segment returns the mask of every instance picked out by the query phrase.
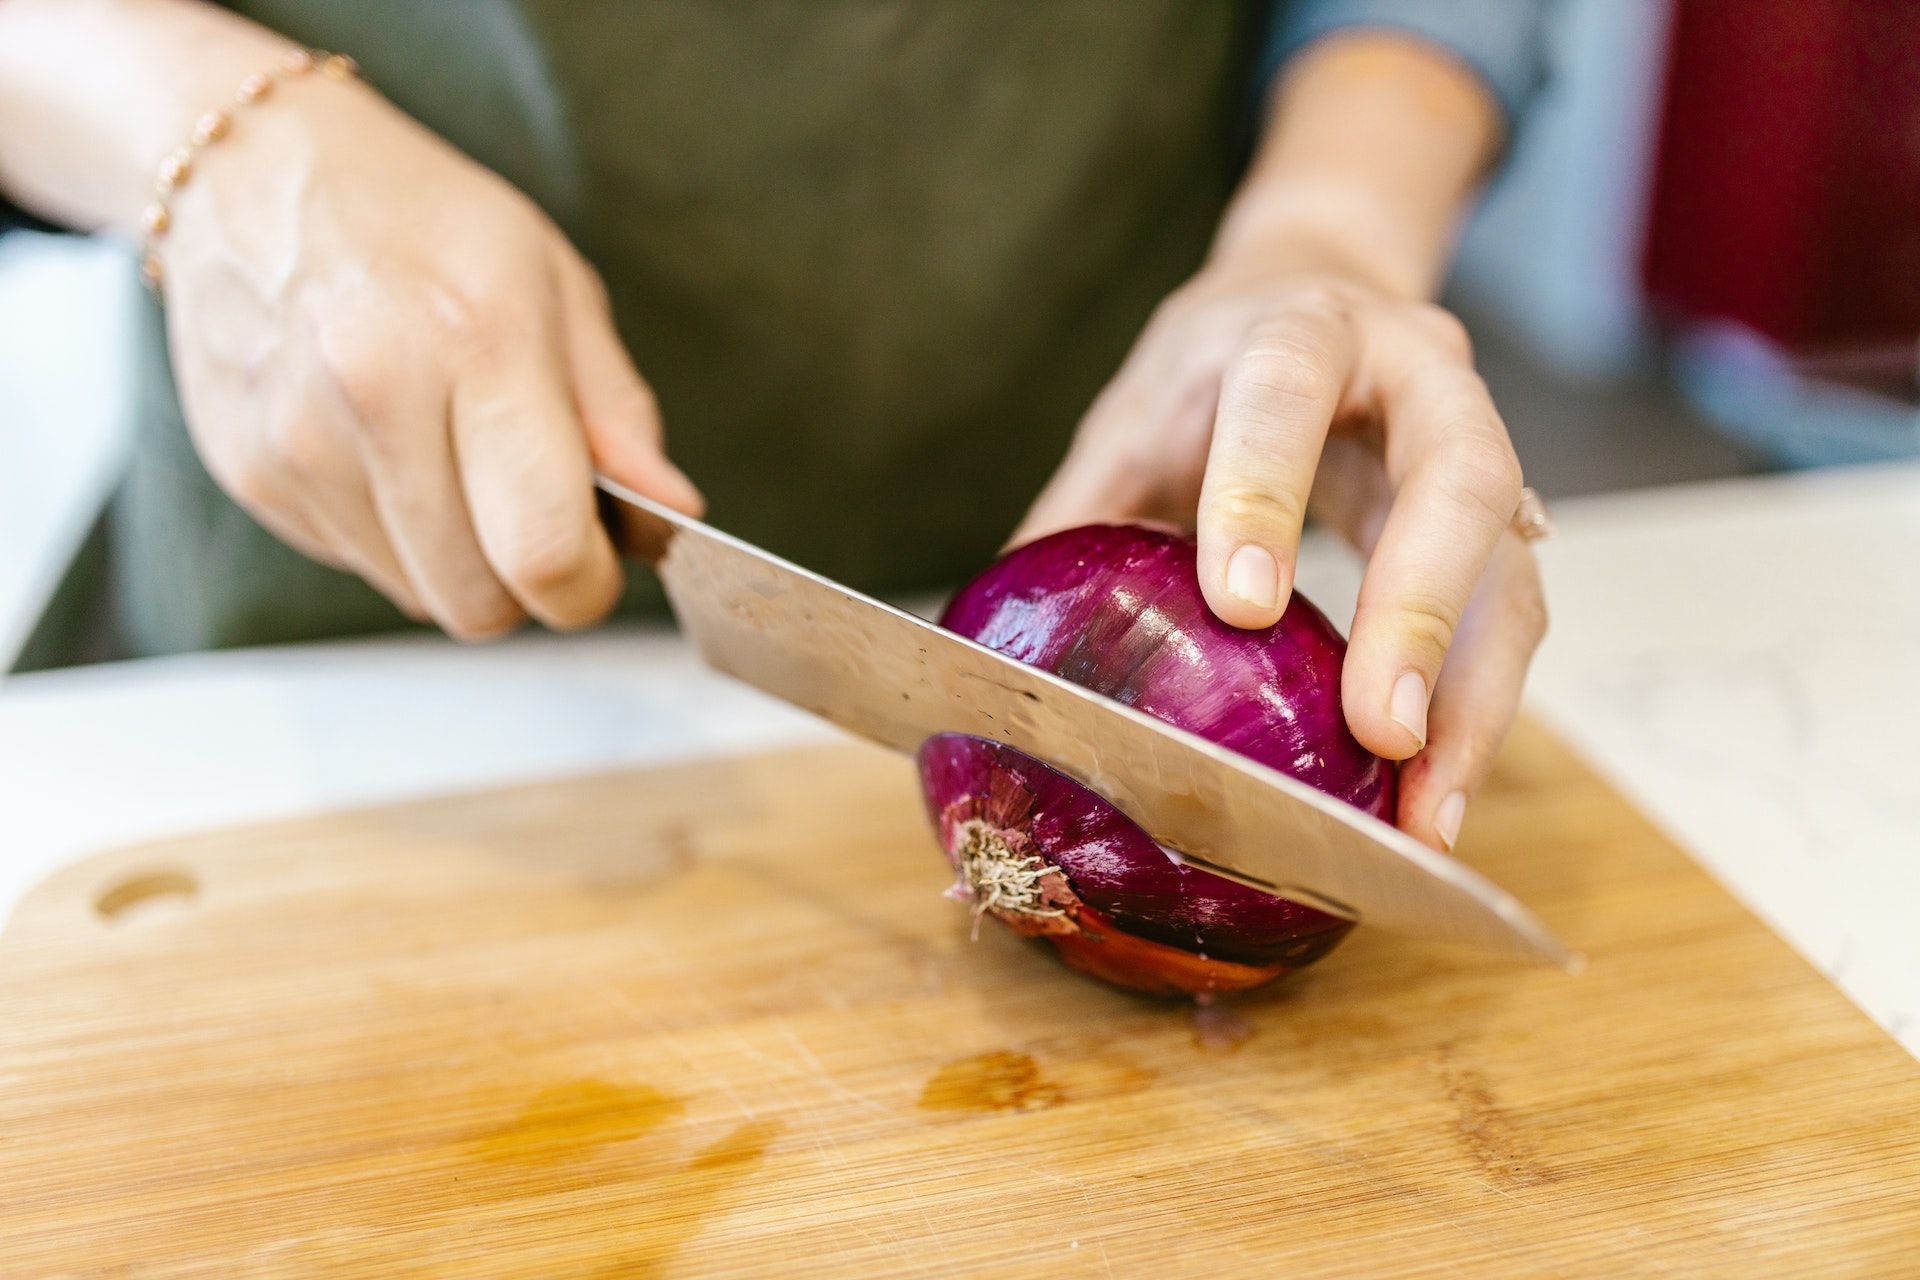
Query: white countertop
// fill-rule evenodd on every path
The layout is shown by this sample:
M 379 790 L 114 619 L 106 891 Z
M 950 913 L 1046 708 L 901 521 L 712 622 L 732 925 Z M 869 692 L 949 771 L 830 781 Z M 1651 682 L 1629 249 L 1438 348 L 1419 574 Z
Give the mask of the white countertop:
M 1902 464 L 1646 491 L 1563 504 L 1560 536 L 1546 546 L 1553 629 L 1530 684 L 1530 702 L 1608 778 L 1917 1056 L 1920 1052 L 1920 628 L 1920 465 Z
M 1920 466 L 1729 482 L 1566 502 L 1555 511 L 1560 534 L 1544 547 L 1555 627 L 1537 667 L 1529 701 L 1606 775 L 1915 1053 L 1920 1055 L 1920 932 L 1911 925 L 1920 887 L 1920 609 Z M 102 848 L 191 829 L 516 780 L 772 745 L 830 734 L 821 724 L 701 668 L 668 632 L 624 630 L 570 637 L 526 636 L 479 649 L 418 637 L 200 655 L 15 677 L 0 684 L 0 911 L 51 867 Z M 1303 566 L 1302 585 L 1337 618 L 1350 609 L 1356 569 L 1341 551 L 1316 541 Z

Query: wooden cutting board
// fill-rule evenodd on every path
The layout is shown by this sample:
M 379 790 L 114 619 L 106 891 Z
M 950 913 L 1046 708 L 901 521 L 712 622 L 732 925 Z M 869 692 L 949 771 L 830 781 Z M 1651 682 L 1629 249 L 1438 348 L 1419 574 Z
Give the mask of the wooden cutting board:
M 886 1276 L 1920 1276 L 1920 1067 L 1545 734 L 1523 726 L 1472 816 L 1463 854 L 1528 900 L 1592 961 L 1579 978 L 1361 932 L 1322 966 L 1238 1007 L 1248 1036 L 1197 1031 L 1191 1010 L 1103 990 L 994 927 L 973 942 L 926 828 L 906 761 L 854 746 L 576 780 L 201 836 L 99 857 L 46 882 L 0 936 L 0 1271 L 7 1275 Z

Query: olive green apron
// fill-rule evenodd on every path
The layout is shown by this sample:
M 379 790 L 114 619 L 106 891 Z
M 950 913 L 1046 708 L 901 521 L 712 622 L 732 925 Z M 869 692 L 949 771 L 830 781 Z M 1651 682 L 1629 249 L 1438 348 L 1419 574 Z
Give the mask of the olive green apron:
M 1229 0 L 672 0 L 588 5 L 572 0 L 501 0 L 456 4 L 383 0 L 245 0 L 234 7 L 296 40 L 353 53 L 371 82 L 412 115 L 538 199 L 605 275 L 623 336 L 662 401 L 672 455 L 708 494 L 715 523 L 847 582 L 886 593 L 954 581 L 987 561 L 1060 457 L 1072 426 L 1159 300 L 1197 265 L 1233 178 L 1253 25 L 1249 7 Z M 357 579 L 312 564 L 273 539 L 218 491 L 192 452 L 168 374 L 158 306 L 147 314 L 136 457 L 111 516 L 116 614 L 131 652 L 152 653 L 347 634 L 404 626 L 401 615 Z M 650 575 L 639 574 L 629 608 L 658 607 Z

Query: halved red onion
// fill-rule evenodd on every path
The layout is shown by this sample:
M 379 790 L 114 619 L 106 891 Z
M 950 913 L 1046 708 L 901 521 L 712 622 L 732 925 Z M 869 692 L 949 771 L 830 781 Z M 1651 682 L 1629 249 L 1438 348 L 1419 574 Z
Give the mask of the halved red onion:
M 1262 631 L 1237 630 L 1215 619 L 1200 593 L 1191 536 L 1143 526 L 1101 525 L 1064 531 L 1017 548 L 960 590 L 940 620 L 949 629 L 1185 728 L 1390 821 L 1395 797 L 1396 767 L 1359 746 L 1346 727 L 1338 693 L 1345 642 L 1321 613 L 1296 592 L 1279 624 Z M 1178 862 L 1115 806 L 1048 766 L 1005 745 L 960 734 L 930 738 L 918 754 L 925 800 L 958 878 L 954 892 L 1021 933 L 1049 938 L 1069 964 L 1119 985 L 1164 994 L 1242 990 L 1308 964 L 1333 949 L 1351 923 Z

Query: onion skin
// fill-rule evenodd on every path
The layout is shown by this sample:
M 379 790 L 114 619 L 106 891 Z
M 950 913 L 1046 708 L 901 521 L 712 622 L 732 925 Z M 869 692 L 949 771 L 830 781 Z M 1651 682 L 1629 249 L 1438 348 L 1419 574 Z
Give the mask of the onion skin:
M 959 591 L 941 618 L 942 626 L 1217 742 L 1389 821 L 1393 812 L 1397 770 L 1351 738 L 1338 699 L 1345 640 L 1297 591 L 1279 623 L 1262 631 L 1240 631 L 1215 619 L 1200 593 L 1191 536 L 1142 526 L 1100 525 L 1062 531 L 1015 549 Z M 1351 929 L 1350 922 L 1177 862 L 1118 808 L 1041 762 L 999 743 L 955 733 L 930 738 L 919 753 L 923 792 L 936 832 L 960 878 L 954 892 L 1022 934 L 1046 937 L 1069 965 L 1116 985 L 1159 994 L 1200 994 L 1245 990 L 1319 959 Z

